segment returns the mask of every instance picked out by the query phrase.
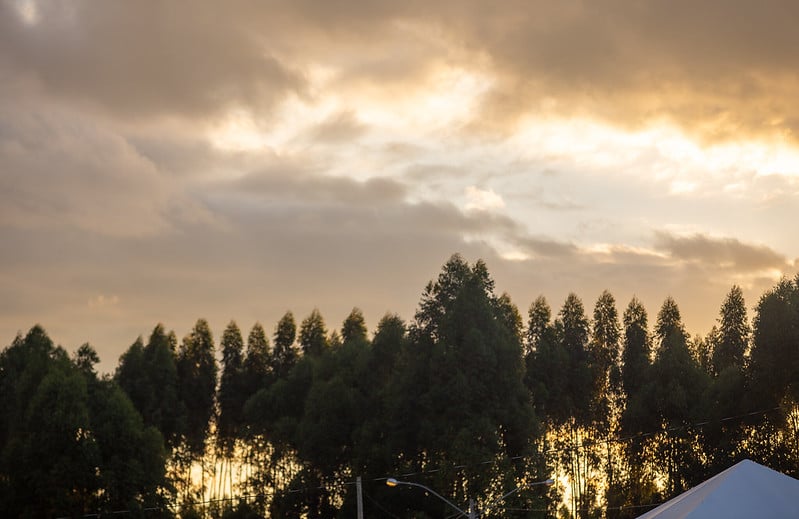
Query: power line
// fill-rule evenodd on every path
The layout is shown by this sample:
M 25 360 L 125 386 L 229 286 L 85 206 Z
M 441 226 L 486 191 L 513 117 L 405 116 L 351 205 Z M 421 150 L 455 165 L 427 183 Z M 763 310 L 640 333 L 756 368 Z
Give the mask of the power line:
M 701 428 L 712 424 L 725 422 L 748 417 L 761 415 L 782 409 L 787 409 L 785 405 L 776 407 L 714 419 L 664 428 L 656 431 L 644 432 L 622 437 L 610 437 L 580 443 L 570 447 L 547 449 L 543 454 L 551 454 L 587 448 L 602 444 L 617 443 L 623 443 L 634 439 L 645 438 L 689 428 Z M 280 493 L 303 493 L 321 490 L 328 490 L 356 485 L 356 481 L 341 481 L 328 483 L 323 485 L 279 490 L 274 489 L 256 494 L 251 494 L 198 501 L 190 501 L 186 504 L 198 506 L 230 501 L 246 501 L 276 495 Z M 461 464 L 398 474 L 395 476 L 404 477 L 434 474 L 446 470 L 457 470 L 475 466 L 494 464 L 497 460 L 486 460 L 472 464 Z M 114 514 L 119 515 L 142 511 L 151 511 L 164 510 L 161 508 L 147 508 L 139 510 L 120 510 L 112 512 L 99 512 L 82 515 L 85 518 Z M 634 508 L 641 508 L 657 506 L 662 503 L 605 507 L 606 510 L 618 510 Z M 524 509 L 520 508 L 507 510 L 536 512 L 548 510 L 544 509 Z M 510 461 L 522 460 L 526 457 L 521 455 L 506 458 Z M 386 482 L 387 476 L 370 479 L 374 482 Z M 387 513 L 374 499 L 367 495 L 371 501 Z M 577 509 L 582 512 L 588 509 Z
M 785 408 L 785 405 L 776 407 L 714 419 L 664 428 L 654 431 L 643 432 L 621 437 L 610 437 L 583 442 L 567 447 L 547 449 L 543 454 L 552 454 L 574 450 L 578 450 L 600 445 L 612 443 L 623 443 L 634 439 L 645 438 L 689 428 L 701 428 L 711 424 L 724 422 L 747 417 L 761 415 Z M 447 470 L 457 470 L 480 465 L 496 464 L 496 460 L 487 460 L 471 464 L 462 464 L 435 468 L 397 474 L 397 477 L 406 477 L 431 474 Z M 526 456 L 520 455 L 507 458 L 508 461 L 525 460 Z M 388 477 L 372 478 L 372 481 L 386 481 Z

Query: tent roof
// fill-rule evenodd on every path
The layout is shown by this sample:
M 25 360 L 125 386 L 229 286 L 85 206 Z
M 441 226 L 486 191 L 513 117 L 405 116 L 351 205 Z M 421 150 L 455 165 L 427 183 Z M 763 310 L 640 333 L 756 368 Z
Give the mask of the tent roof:
M 795 479 L 749 460 L 744 460 L 645 514 L 641 515 L 638 519 L 695 519 L 724 517 L 729 519 L 758 517 L 767 519 L 793 517 L 799 516 L 799 480 Z

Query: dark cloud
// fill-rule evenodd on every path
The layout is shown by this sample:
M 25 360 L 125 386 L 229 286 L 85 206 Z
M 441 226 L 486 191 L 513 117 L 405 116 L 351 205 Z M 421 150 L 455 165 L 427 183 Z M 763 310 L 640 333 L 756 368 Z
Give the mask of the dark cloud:
M 199 2 L 190 6 L 157 2 L 34 2 L 38 14 L 36 23 L 26 24 L 15 11 L 14 2 L 5 1 L 0 6 L 0 64 L 13 68 L 15 74 L 30 78 L 46 93 L 129 117 L 176 114 L 193 117 L 220 113 L 229 108 L 242 105 L 266 109 L 277 99 L 289 92 L 302 92 L 305 82 L 301 74 L 284 64 L 270 52 L 266 35 L 233 8 L 222 8 L 209 2 Z
M 333 2 L 228 2 L 223 9 L 213 2 L 197 1 L 189 8 L 180 4 L 153 2 L 36 2 L 39 20 L 27 25 L 11 0 L 0 3 L 0 75 L 14 79 L 27 78 L 44 91 L 129 116 L 176 114 L 187 116 L 219 114 L 232 107 L 245 106 L 265 115 L 272 104 L 288 95 L 317 96 L 310 80 L 314 67 L 325 66 L 333 70 L 328 87 L 352 94 L 357 105 L 357 89 L 365 88 L 386 102 L 425 86 L 425 80 L 440 66 L 454 66 L 487 74 L 495 80 L 481 114 L 474 116 L 479 125 L 504 127 L 526 113 L 552 112 L 562 115 L 588 115 L 623 125 L 637 125 L 665 117 L 710 140 L 753 135 L 796 135 L 799 107 L 795 94 L 799 81 L 799 33 L 794 27 L 799 8 L 792 0 L 759 2 L 716 0 L 701 3 L 682 1 L 625 2 L 618 0 L 591 2 L 486 2 L 482 1 L 402 2 L 339 1 Z
M 772 249 L 763 245 L 746 244 L 734 238 L 716 238 L 698 234 L 687 236 L 679 236 L 660 231 L 655 234 L 655 247 L 667 253 L 673 258 L 678 260 L 697 264 L 712 269 L 727 269 L 742 273 L 772 269 L 783 270 L 788 266 L 787 258 Z
M 573 257 L 578 252 L 578 248 L 574 245 L 570 243 L 566 243 L 547 238 L 522 236 L 516 239 L 516 245 L 520 247 L 522 251 L 536 257 L 561 258 Z
M 84 118 L 75 118 L 56 111 L 38 111 L 22 112 L 0 105 L 0 162 L 2 166 L 0 177 L 0 219 L 6 226 L 60 228 L 73 226 L 101 233 L 131 235 L 163 231 L 168 225 L 165 215 L 177 200 L 172 198 L 171 188 L 154 164 L 139 154 L 124 138 L 96 126 Z

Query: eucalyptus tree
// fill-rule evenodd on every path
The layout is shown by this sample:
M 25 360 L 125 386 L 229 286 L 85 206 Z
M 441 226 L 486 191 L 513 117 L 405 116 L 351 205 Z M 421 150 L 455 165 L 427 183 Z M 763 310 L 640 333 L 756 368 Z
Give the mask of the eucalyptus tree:
M 299 339 L 300 347 L 304 355 L 318 355 L 325 351 L 329 344 L 328 342 L 327 331 L 324 320 L 318 309 L 314 309 L 308 317 L 302 321 L 299 333 Z
M 242 397 L 242 404 L 259 390 L 270 385 L 274 380 L 274 353 L 270 348 L 270 344 L 263 327 L 260 323 L 256 322 L 251 329 L 248 335 L 246 353 L 242 366 L 244 387 Z
M 703 343 L 697 345 L 700 360 L 708 363 L 713 377 L 706 395 L 704 415 L 712 421 L 702 428 L 702 435 L 708 472 L 712 474 L 724 469 L 743 456 L 749 457 L 745 439 L 748 434 L 745 421 L 739 420 L 723 420 L 727 417 L 736 416 L 749 411 L 746 407 L 747 403 L 746 372 L 745 358 L 751 333 L 744 299 L 740 287 L 733 286 L 723 302 L 719 312 L 718 325 L 713 327 Z
M 280 379 L 286 376 L 297 360 L 297 350 L 294 344 L 295 343 L 297 331 L 295 321 L 292 313 L 288 311 L 282 317 L 277 324 L 273 337 L 274 347 L 272 358 L 272 367 L 276 378 Z
M 180 398 L 176 352 L 176 338 L 173 332 L 167 333 L 163 325 L 159 323 L 154 328 L 145 347 L 140 336 L 121 357 L 114 378 L 120 386 L 127 394 L 142 417 L 145 424 L 154 426 L 160 431 L 170 448 L 174 448 L 179 442 L 186 430 L 186 408 Z
M 181 401 L 186 409 L 186 430 L 184 436 L 189 452 L 193 456 L 201 457 L 204 453 L 206 440 L 212 415 L 214 411 L 218 369 L 215 358 L 215 348 L 212 333 L 206 320 L 199 319 L 192 330 L 183 340 L 177 356 L 177 368 Z
M 597 489 L 592 473 L 598 461 L 596 454 L 592 449 L 586 448 L 582 444 L 593 443 L 591 436 L 595 420 L 592 404 L 597 400 L 593 391 L 596 385 L 593 380 L 592 359 L 589 349 L 590 323 L 586 315 L 582 301 L 575 293 L 569 293 L 558 315 L 557 323 L 558 337 L 565 356 L 568 375 L 565 382 L 564 391 L 557 404 L 560 408 L 558 415 L 568 416 L 564 428 L 558 432 L 562 439 L 569 438 L 561 457 L 569 472 L 572 500 L 571 507 L 582 516 L 593 514 Z
M 620 390 L 620 347 L 621 331 L 615 299 L 606 289 L 599 297 L 594 307 L 591 336 L 588 346 L 592 385 L 591 393 L 592 397 L 592 413 L 593 419 L 605 433 L 610 425 L 608 421 L 615 412 L 614 401 Z
M 614 485 L 609 485 L 607 497 L 608 505 L 635 507 L 653 502 L 656 490 L 655 484 L 654 461 L 649 455 L 648 442 L 640 435 L 658 428 L 659 424 L 645 390 L 651 374 L 651 359 L 652 351 L 648 323 L 648 313 L 638 298 L 632 297 L 623 314 L 623 330 L 621 361 L 621 384 L 623 409 L 620 418 L 620 431 L 623 436 L 629 438 L 623 445 L 624 470 L 620 471 L 626 477 L 617 479 Z M 614 509 L 610 515 L 625 516 Z M 633 512 L 638 508 L 630 508 Z
M 745 303 L 741 288 L 737 285 L 732 287 L 721 307 L 719 320 L 718 337 L 713 346 L 712 357 L 712 363 L 715 374 L 719 374 L 727 368 L 733 368 L 739 371 L 743 371 L 745 355 L 747 351 L 751 329 L 749 325 Z
M 571 413 L 562 404 L 561 396 L 565 394 L 567 380 L 570 375 L 567 356 L 559 337 L 560 323 L 551 322 L 551 309 L 545 297 L 539 296 L 531 305 L 528 312 L 528 323 L 525 344 L 525 360 L 526 368 L 525 381 L 533 396 L 533 404 L 538 415 L 550 428 L 565 425 Z
M 690 427 L 694 421 L 703 418 L 702 397 L 708 385 L 707 376 L 689 350 L 687 334 L 683 325 L 679 309 L 673 298 L 667 297 L 658 315 L 655 330 L 655 337 L 658 342 L 650 378 L 644 392 L 665 431 L 661 434 L 662 440 L 656 445 L 656 451 L 665 466 L 666 497 L 670 497 L 700 482 L 703 476 L 699 438 L 697 431 Z
M 206 489 L 205 480 L 205 456 L 208 433 L 214 413 L 218 370 L 215 357 L 215 348 L 212 333 L 206 320 L 199 318 L 192 330 L 183 340 L 177 355 L 177 368 L 180 399 L 186 410 L 186 428 L 182 438 L 181 450 L 177 452 L 176 461 L 179 469 L 184 471 L 184 499 L 190 506 L 190 501 L 196 494 L 200 502 L 204 502 Z M 192 467 L 196 462 L 200 462 L 200 488 L 193 488 Z
M 494 293 L 494 284 L 482 260 L 471 266 L 458 255 L 454 255 L 443 267 L 437 279 L 427 285 L 411 328 L 408 349 L 394 379 L 397 386 L 389 390 L 396 395 L 405 395 L 406 401 L 394 400 L 389 411 L 393 423 L 404 418 L 405 424 L 389 442 L 396 446 L 397 456 L 422 470 L 435 468 L 432 485 L 463 502 L 470 497 L 485 499 L 528 472 L 529 467 L 516 457 L 531 454 L 537 429 L 528 393 L 523 383 L 522 347 L 518 331 L 509 326 L 508 300 L 503 303 Z M 409 507 L 425 509 L 439 504 L 413 502 Z M 412 402 L 415 408 L 408 413 L 407 402 Z M 493 465 L 482 464 L 492 459 Z
M 361 310 L 357 308 L 353 308 L 351 312 L 342 324 L 341 333 L 342 340 L 344 343 L 356 341 L 367 341 L 367 328 L 365 323 L 365 319 Z
M 230 456 L 235 440 L 240 437 L 240 432 L 243 425 L 243 405 L 249 395 L 245 395 L 244 344 L 240 329 L 232 319 L 223 333 L 220 343 L 220 348 L 222 352 L 222 371 L 218 395 L 218 416 L 216 424 L 216 435 L 217 443 L 224 455 Z
M 753 339 L 750 356 L 748 407 L 755 410 L 771 410 L 755 428 L 755 438 L 751 443 L 754 450 L 754 457 L 762 460 L 775 469 L 797 475 L 797 453 L 799 449 L 799 347 L 799 275 L 793 280 L 784 278 L 760 298 L 755 312 Z
M 0 387 L 3 395 L 0 414 L 0 508 L 5 515 L 24 517 L 71 516 L 106 513 L 122 509 L 141 512 L 142 507 L 164 505 L 160 497 L 165 488 L 163 439 L 155 428 L 145 426 L 130 401 L 114 382 L 108 379 L 98 380 L 94 367 L 99 357 L 91 346 L 83 344 L 71 362 L 62 348 L 54 346 L 42 327 L 37 325 L 0 353 Z
M 595 456 L 587 458 L 595 464 L 588 470 L 598 470 L 597 465 L 602 464 L 607 489 L 615 487 L 619 468 L 618 446 L 608 442 L 601 443 L 602 439 L 617 431 L 620 412 L 620 345 L 621 331 L 615 299 L 609 291 L 604 290 L 595 303 L 591 328 L 591 337 L 588 344 L 589 360 L 591 371 L 590 435 L 596 435 L 592 442 L 598 447 L 592 450 Z M 600 452 L 599 447 L 604 447 L 604 453 Z

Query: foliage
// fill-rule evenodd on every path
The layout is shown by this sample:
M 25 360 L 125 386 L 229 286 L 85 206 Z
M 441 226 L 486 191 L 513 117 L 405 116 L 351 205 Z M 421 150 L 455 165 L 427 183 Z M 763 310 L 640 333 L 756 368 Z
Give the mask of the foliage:
M 9 517 L 76 516 L 126 510 L 134 514 L 208 516 L 208 498 L 228 496 L 209 507 L 212 517 L 352 517 L 356 511 L 354 477 L 363 476 L 368 517 L 445 517 L 452 511 L 445 503 L 415 487 L 387 488 L 385 478 L 393 475 L 428 486 L 465 509 L 470 498 L 492 518 L 523 510 L 520 516 L 631 517 L 747 457 L 795 476 L 799 469 L 799 279 L 784 279 L 760 297 L 750 325 L 741 287 L 733 286 L 722 302 L 717 325 L 703 337 L 689 338 L 675 299 L 666 298 L 651 329 L 643 303 L 633 297 L 620 318 L 610 291 L 601 292 L 589 317 L 580 298 L 571 292 L 555 315 L 543 295 L 530 304 L 526 324 L 508 294 L 496 295 L 494 282 L 482 260 L 472 264 L 454 254 L 425 288 L 412 322 L 389 313 L 380 319 L 370 339 L 363 313 L 354 307 L 338 329 L 330 331 L 316 308 L 297 326 L 291 311 L 278 320 L 271 343 L 260 323 L 254 324 L 245 342 L 234 320 L 225 327 L 217 351 L 209 324 L 201 318 L 179 346 L 175 334 L 156 324 L 146 343 L 140 336 L 121 357 L 113 377 L 97 375 L 98 352 L 85 343 L 70 358 L 37 324 L 0 353 L 0 510 Z M 557 477 L 555 488 L 524 487 L 523 482 Z M 496 498 L 520 487 L 502 502 Z M 217 352 L 222 373 L 217 381 Z
M 164 507 L 160 491 L 165 487 L 164 470 L 165 453 L 161 434 L 154 427 L 146 427 L 128 398 L 112 380 L 98 380 L 93 368 L 98 355 L 88 344 L 80 347 L 72 363 L 61 348 L 54 347 L 43 328 L 37 325 L 23 338 L 19 337 L 0 354 L 0 386 L 3 390 L 2 423 L 2 442 L 0 446 L 0 508 L 6 516 L 29 517 L 79 515 L 124 509 L 136 511 L 146 507 Z

